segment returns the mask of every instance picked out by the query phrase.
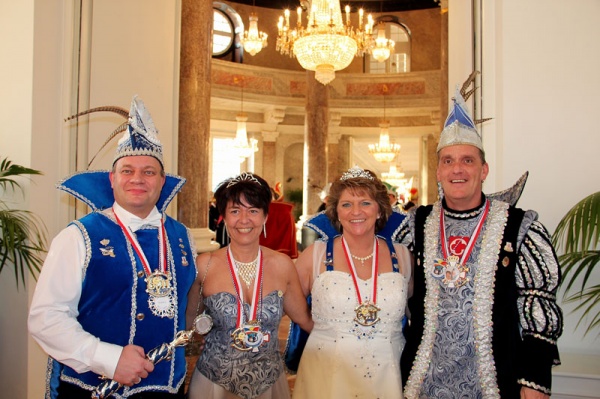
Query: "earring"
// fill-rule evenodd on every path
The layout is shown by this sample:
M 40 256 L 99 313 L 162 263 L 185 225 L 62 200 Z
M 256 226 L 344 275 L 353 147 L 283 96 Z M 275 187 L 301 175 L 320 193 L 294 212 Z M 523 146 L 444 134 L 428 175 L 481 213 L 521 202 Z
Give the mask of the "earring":
M 263 230 L 264 238 L 268 237 L 267 236 L 266 229 L 266 223 L 264 223 L 263 226 Z

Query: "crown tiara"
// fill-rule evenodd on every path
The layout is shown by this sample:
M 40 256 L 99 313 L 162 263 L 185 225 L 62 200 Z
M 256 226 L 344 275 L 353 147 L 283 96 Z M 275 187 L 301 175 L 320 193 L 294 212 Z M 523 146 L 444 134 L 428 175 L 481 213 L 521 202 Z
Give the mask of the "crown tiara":
M 261 183 L 255 178 L 253 174 L 244 172 L 238 176 L 229 181 L 229 182 L 225 188 L 229 188 L 234 185 L 241 182 L 246 181 L 252 182 L 261 185 Z
M 347 172 L 343 173 L 340 179 L 341 180 L 346 180 L 356 178 L 365 178 L 370 180 L 374 180 L 374 178 L 369 172 L 362 169 L 359 166 L 355 165 L 354 167 L 350 168 Z

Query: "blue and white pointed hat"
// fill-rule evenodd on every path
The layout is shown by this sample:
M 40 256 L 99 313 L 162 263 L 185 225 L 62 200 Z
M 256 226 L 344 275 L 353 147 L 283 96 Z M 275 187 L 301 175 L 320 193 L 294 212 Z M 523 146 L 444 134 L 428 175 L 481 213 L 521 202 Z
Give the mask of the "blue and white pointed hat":
M 484 151 L 481 137 L 478 132 L 471 116 L 465 101 L 457 87 L 455 96 L 452 100 L 452 105 L 440 136 L 440 140 L 437 148 L 437 152 L 444 148 L 449 146 L 463 144 L 475 146 L 483 152 Z
M 113 164 L 120 158 L 128 156 L 137 156 L 144 155 L 151 156 L 157 159 L 164 168 L 162 145 L 158 138 L 158 132 L 151 117 L 142 100 L 135 95 L 132 100 L 128 120 L 126 131 L 118 142 L 118 144 L 114 159 Z

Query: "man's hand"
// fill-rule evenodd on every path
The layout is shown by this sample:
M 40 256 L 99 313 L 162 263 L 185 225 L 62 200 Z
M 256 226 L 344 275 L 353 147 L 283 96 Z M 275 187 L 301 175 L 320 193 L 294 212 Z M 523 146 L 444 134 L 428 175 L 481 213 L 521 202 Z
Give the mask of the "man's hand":
M 524 387 L 521 387 L 520 395 L 520 399 L 549 399 L 549 395 L 547 395 L 539 391 L 526 387 L 522 386 Z
M 153 372 L 154 366 L 146 357 L 142 347 L 134 345 L 126 345 L 123 349 L 116 368 L 113 379 L 119 383 L 126 386 L 131 386 L 139 383 L 142 378 L 146 378 L 149 372 Z

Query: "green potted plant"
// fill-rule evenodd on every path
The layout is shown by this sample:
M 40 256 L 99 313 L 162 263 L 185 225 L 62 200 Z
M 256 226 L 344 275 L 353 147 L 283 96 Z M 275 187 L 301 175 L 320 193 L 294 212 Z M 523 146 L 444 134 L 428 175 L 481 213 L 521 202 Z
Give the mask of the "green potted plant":
M 39 273 L 43 261 L 41 254 L 45 252 L 46 228 L 41 218 L 28 210 L 11 209 L 4 199 L 0 197 L 0 274 L 6 265 L 13 265 L 16 282 L 18 288 L 20 280 L 25 286 L 26 268 L 35 279 Z M 23 189 L 15 177 L 27 175 L 41 175 L 40 171 L 13 164 L 7 157 L 0 162 L 0 187 L 5 193 L 9 187 L 12 190 L 18 189 L 22 193 Z
M 596 192 L 578 202 L 560 221 L 552 237 L 553 244 L 558 254 L 563 273 L 564 299 L 565 303 L 578 303 L 574 310 L 583 312 L 578 322 L 577 327 L 589 316 L 589 320 L 585 335 L 600 324 L 600 284 L 591 285 L 590 277 L 595 267 L 600 261 L 600 192 Z M 579 278 L 581 278 L 581 286 L 574 285 Z

